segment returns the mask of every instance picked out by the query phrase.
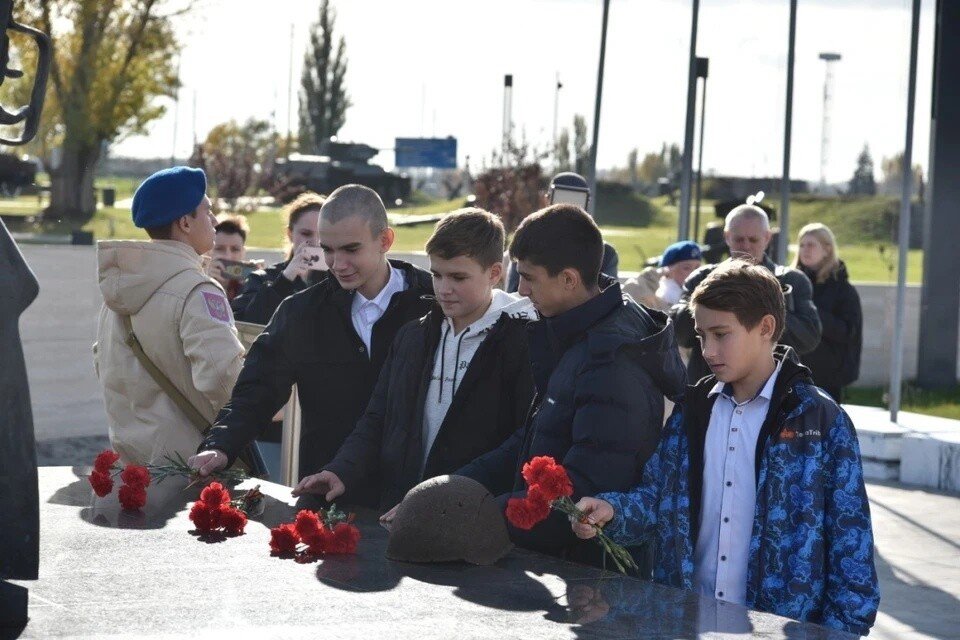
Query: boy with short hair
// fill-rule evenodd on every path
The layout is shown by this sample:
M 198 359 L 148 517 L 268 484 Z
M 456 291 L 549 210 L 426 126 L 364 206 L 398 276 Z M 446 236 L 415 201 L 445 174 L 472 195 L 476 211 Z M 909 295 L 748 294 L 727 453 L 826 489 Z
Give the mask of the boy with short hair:
M 755 609 L 865 635 L 874 621 L 879 601 L 870 516 L 856 434 L 847 414 L 825 393 L 813 385 L 809 371 L 798 362 L 791 348 L 776 345 L 785 327 L 785 305 L 780 283 L 767 268 L 737 260 L 718 267 L 693 291 L 691 305 L 704 357 L 713 373 L 691 388 L 668 422 L 657 450 L 644 469 L 642 482 L 627 493 L 606 493 L 579 501 L 578 506 L 589 515 L 587 523 L 571 525 L 579 538 L 593 537 L 595 523 L 618 542 L 627 546 L 656 540 L 654 580 Z
M 318 493 L 333 501 L 347 489 L 369 479 L 379 482 L 381 509 L 393 507 L 421 480 L 452 472 L 478 456 L 498 447 L 524 420 L 533 392 L 525 326 L 537 317 L 529 300 L 494 288 L 501 279 L 505 232 L 499 218 L 479 208 L 458 209 L 440 220 L 425 247 L 430 259 L 436 303 L 427 315 L 404 326 L 398 334 L 365 413 L 336 456 L 320 472 L 303 479 L 293 494 Z
M 399 329 L 410 320 L 421 317 L 430 308 L 424 298 L 432 293 L 430 274 L 408 263 L 386 257 L 395 239 L 382 201 L 375 191 L 360 185 L 345 185 L 332 192 L 320 209 L 319 240 L 331 277 L 284 300 L 248 353 L 230 399 L 200 447 L 201 451 L 187 462 L 203 476 L 230 465 L 241 450 L 261 434 L 277 411 L 289 400 L 292 386 L 297 384 L 302 413 L 300 448 L 300 476 L 315 472 L 331 460 L 364 411 L 390 347 Z M 357 486 L 355 503 L 370 503 L 372 494 Z
M 612 490 L 625 491 L 638 482 L 644 461 L 655 451 L 661 429 L 665 395 L 674 396 L 683 390 L 684 370 L 666 315 L 645 310 L 622 292 L 618 282 L 600 274 L 604 243 L 594 220 L 577 206 L 555 204 L 527 217 L 517 230 L 510 247 L 511 257 L 518 262 L 520 294 L 529 297 L 542 319 L 529 325 L 528 335 L 536 395 L 525 423 L 503 446 L 477 459 L 457 472 L 483 483 L 505 509 L 508 499 L 527 494 L 520 467 L 535 456 L 550 455 L 565 466 L 573 484 L 574 498 Z M 582 543 L 574 536 L 564 515 L 555 513 L 529 531 L 509 527 L 512 540 L 520 546 L 600 565 L 603 560 L 595 545 Z

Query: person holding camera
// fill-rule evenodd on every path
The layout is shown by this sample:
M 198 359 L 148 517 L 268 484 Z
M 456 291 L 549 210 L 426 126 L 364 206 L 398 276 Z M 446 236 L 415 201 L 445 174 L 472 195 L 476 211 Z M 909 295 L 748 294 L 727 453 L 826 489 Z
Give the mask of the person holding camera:
M 813 351 L 821 341 L 821 324 L 817 309 L 813 302 L 813 288 L 809 279 L 797 269 L 775 264 L 765 252 L 772 239 L 768 216 L 764 210 L 752 204 L 743 204 L 730 211 L 725 220 L 724 236 L 733 258 L 747 259 L 771 271 L 783 287 L 786 300 L 786 326 L 779 343 L 791 346 L 800 356 Z M 687 367 L 688 381 L 693 384 L 711 373 L 703 357 L 700 344 L 695 331 L 689 300 L 697 286 L 719 266 L 712 263 L 694 271 L 684 283 L 681 301 L 672 307 L 669 314 L 674 323 L 677 341 L 680 346 L 692 349 Z
M 320 210 L 325 201 L 324 197 L 312 192 L 305 192 L 286 206 L 287 223 L 286 236 L 290 245 L 286 259 L 262 270 L 254 271 L 246 280 L 240 293 L 230 303 L 237 321 L 266 325 L 279 305 L 286 297 L 303 290 L 322 279 L 325 268 L 317 242 Z
M 254 270 L 262 268 L 262 261 L 247 261 L 245 243 L 250 229 L 245 216 L 222 214 L 217 219 L 215 244 L 210 254 L 211 259 L 207 266 L 207 274 L 221 284 L 231 301 L 241 292 L 244 282 Z

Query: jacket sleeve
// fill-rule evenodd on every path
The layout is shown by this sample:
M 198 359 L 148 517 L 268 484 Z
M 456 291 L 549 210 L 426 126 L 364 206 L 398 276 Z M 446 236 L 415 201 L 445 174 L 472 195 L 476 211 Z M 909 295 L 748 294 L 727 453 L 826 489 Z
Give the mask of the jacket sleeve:
M 480 483 L 494 496 L 499 496 L 507 493 L 512 490 L 513 482 L 527 427 L 524 425 L 519 428 L 502 444 L 497 448 L 477 458 L 452 474 L 468 477 Z
M 273 318 L 249 350 L 230 400 L 219 414 L 215 423 L 199 450 L 218 449 L 227 454 L 231 464 L 244 447 L 257 438 L 270 423 L 272 418 L 289 399 L 295 375 L 294 362 L 290 355 L 291 351 L 288 345 L 291 321 L 295 321 L 287 305 L 281 304 Z
M 397 346 L 404 340 L 405 331 L 403 327 L 397 336 L 385 361 L 367 407 L 354 429 L 341 446 L 333 460 L 323 468 L 337 474 L 348 490 L 369 477 L 376 468 L 382 446 L 385 420 L 390 389 L 391 373 L 394 367 L 397 354 Z
M 596 497 L 606 501 L 613 507 L 614 517 L 603 529 L 615 542 L 624 546 L 639 546 L 650 540 L 655 534 L 657 526 L 657 509 L 665 481 L 662 462 L 669 455 L 669 451 L 676 448 L 679 432 L 682 427 L 682 407 L 677 404 L 665 428 L 665 433 L 656 450 L 645 465 L 641 482 L 628 492 L 613 492 L 600 494 Z
M 862 333 L 862 314 L 859 296 L 855 288 L 848 283 L 840 289 L 839 303 L 836 309 L 817 308 L 822 327 L 822 337 L 835 342 L 846 343 L 855 339 Z
M 229 398 L 242 366 L 244 349 L 231 318 L 227 299 L 219 288 L 211 284 L 203 284 L 193 289 L 185 300 L 179 330 L 186 358 L 189 362 L 193 386 L 205 397 L 214 413 L 219 412 Z
M 262 324 L 267 324 L 282 301 L 297 291 L 293 282 L 283 277 L 282 271 L 278 269 L 276 275 L 268 271 L 252 273 L 244 284 L 243 289 L 231 303 L 236 319 L 240 321 Z
M 813 291 L 812 286 L 807 276 L 797 270 L 790 270 L 789 279 L 785 279 L 786 283 L 791 285 L 792 290 L 786 301 L 786 327 L 781 342 L 789 345 L 802 355 L 812 351 L 819 345 L 821 334 L 821 326 L 819 314 L 812 297 Z
M 826 594 L 823 616 L 823 625 L 865 636 L 874 622 L 880 601 L 878 579 L 874 563 L 874 547 L 869 504 L 865 489 L 858 440 L 853 426 L 846 413 L 841 410 L 830 428 L 823 464 L 828 473 L 828 485 L 825 491 L 824 535 L 827 548 Z
M 626 491 L 634 485 L 643 466 L 655 450 L 660 437 L 663 414 L 663 397 L 641 365 L 620 349 L 612 353 L 593 353 L 577 378 L 574 399 L 577 408 L 572 421 L 571 446 L 562 460 L 573 485 L 573 500 L 607 491 Z M 564 514 L 553 511 L 546 521 L 527 531 L 511 527 L 511 537 L 519 544 L 536 548 L 557 546 L 562 547 L 577 541 Z M 508 497 L 524 498 L 525 490 Z

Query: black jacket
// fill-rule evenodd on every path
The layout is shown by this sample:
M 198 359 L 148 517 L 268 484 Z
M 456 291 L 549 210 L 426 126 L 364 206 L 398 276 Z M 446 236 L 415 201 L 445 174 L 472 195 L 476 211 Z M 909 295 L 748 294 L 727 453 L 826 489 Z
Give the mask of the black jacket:
M 282 301 L 287 297 L 307 288 L 308 284 L 298 277 L 291 281 L 281 275 L 290 261 L 283 261 L 261 270 L 255 271 L 248 276 L 239 294 L 230 302 L 235 320 L 260 324 L 267 324 Z
M 814 384 L 832 391 L 853 383 L 859 376 L 859 368 L 862 345 L 862 330 L 863 320 L 859 295 L 851 283 L 845 265 L 841 264 L 839 270 L 824 282 L 813 284 L 813 299 L 817 308 L 822 327 L 821 341 L 816 349 L 802 356 L 802 362 L 812 371 Z M 802 270 L 814 282 L 815 274 Z
M 781 285 L 789 286 L 790 291 L 786 296 L 786 327 L 779 343 L 793 347 L 798 354 L 805 354 L 815 349 L 820 340 L 821 330 L 820 320 L 812 298 L 812 286 L 810 280 L 801 272 L 792 268 L 775 264 L 766 254 L 762 265 L 774 274 Z M 694 290 L 718 265 L 702 266 L 692 273 L 684 283 L 682 300 L 670 310 L 669 314 L 674 323 L 677 341 L 680 346 L 693 349 L 687 367 L 688 381 L 692 384 L 711 373 L 703 358 L 700 344 L 695 332 L 694 321 L 689 306 L 689 300 Z
M 511 318 L 504 313 L 483 340 L 464 373 L 432 446 L 422 475 L 424 405 L 432 374 L 443 322 L 443 314 L 436 307 L 427 316 L 404 326 L 398 334 L 365 413 L 336 456 L 325 468 L 337 474 L 348 488 L 358 483 L 376 482 L 380 489 L 380 506 L 385 509 L 398 504 L 408 491 L 423 479 L 450 473 L 477 457 L 498 447 L 523 424 L 533 396 L 533 386 L 525 327 L 529 318 Z
M 242 447 L 257 438 L 278 410 L 288 401 L 293 383 L 297 385 L 302 414 L 299 469 L 301 476 L 317 472 L 332 459 L 363 413 L 394 338 L 404 324 L 423 315 L 429 310 L 432 282 L 430 274 L 405 262 L 390 260 L 391 264 L 403 272 L 407 288 L 393 296 L 385 313 L 373 327 L 370 354 L 353 327 L 351 309 L 354 291 L 342 289 L 336 279 L 331 277 L 283 301 L 264 331 L 251 347 L 229 402 L 224 407 L 200 449 L 218 449 L 229 455 L 231 463 Z M 363 502 L 358 486 L 357 500 Z
M 536 395 L 525 425 L 500 447 L 457 471 L 484 484 L 505 508 L 508 498 L 525 496 L 525 484 L 521 475 L 522 465 L 534 457 L 548 455 L 564 465 L 574 486 L 573 500 L 607 491 L 626 491 L 640 480 L 643 466 L 658 444 L 664 416 L 664 395 L 676 399 L 684 388 L 685 376 L 671 326 L 664 314 L 643 308 L 622 292 L 619 283 L 609 284 L 599 296 L 559 316 L 528 324 L 528 329 Z M 526 532 L 509 526 L 511 537 L 519 545 L 548 553 L 594 562 L 600 560 L 594 542 L 579 541 L 572 532 L 567 517 L 554 511 L 548 519 Z

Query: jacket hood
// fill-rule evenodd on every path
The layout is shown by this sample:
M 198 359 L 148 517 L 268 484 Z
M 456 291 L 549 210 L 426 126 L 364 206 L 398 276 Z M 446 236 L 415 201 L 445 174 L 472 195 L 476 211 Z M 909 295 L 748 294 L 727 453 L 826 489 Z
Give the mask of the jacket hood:
M 492 303 L 484 315 L 466 328 L 465 340 L 482 339 L 497 323 L 503 315 L 516 319 L 533 321 L 537 319 L 537 314 L 530 300 L 517 294 L 511 294 L 499 289 L 493 289 Z M 453 321 L 449 318 L 444 318 L 444 331 L 450 331 L 453 336 Z
M 129 315 L 137 313 L 155 293 L 167 282 L 184 271 L 196 271 L 202 275 L 204 258 L 196 254 L 190 246 L 177 241 L 161 240 L 157 241 L 102 241 L 98 243 L 98 282 L 106 306 L 118 314 Z

